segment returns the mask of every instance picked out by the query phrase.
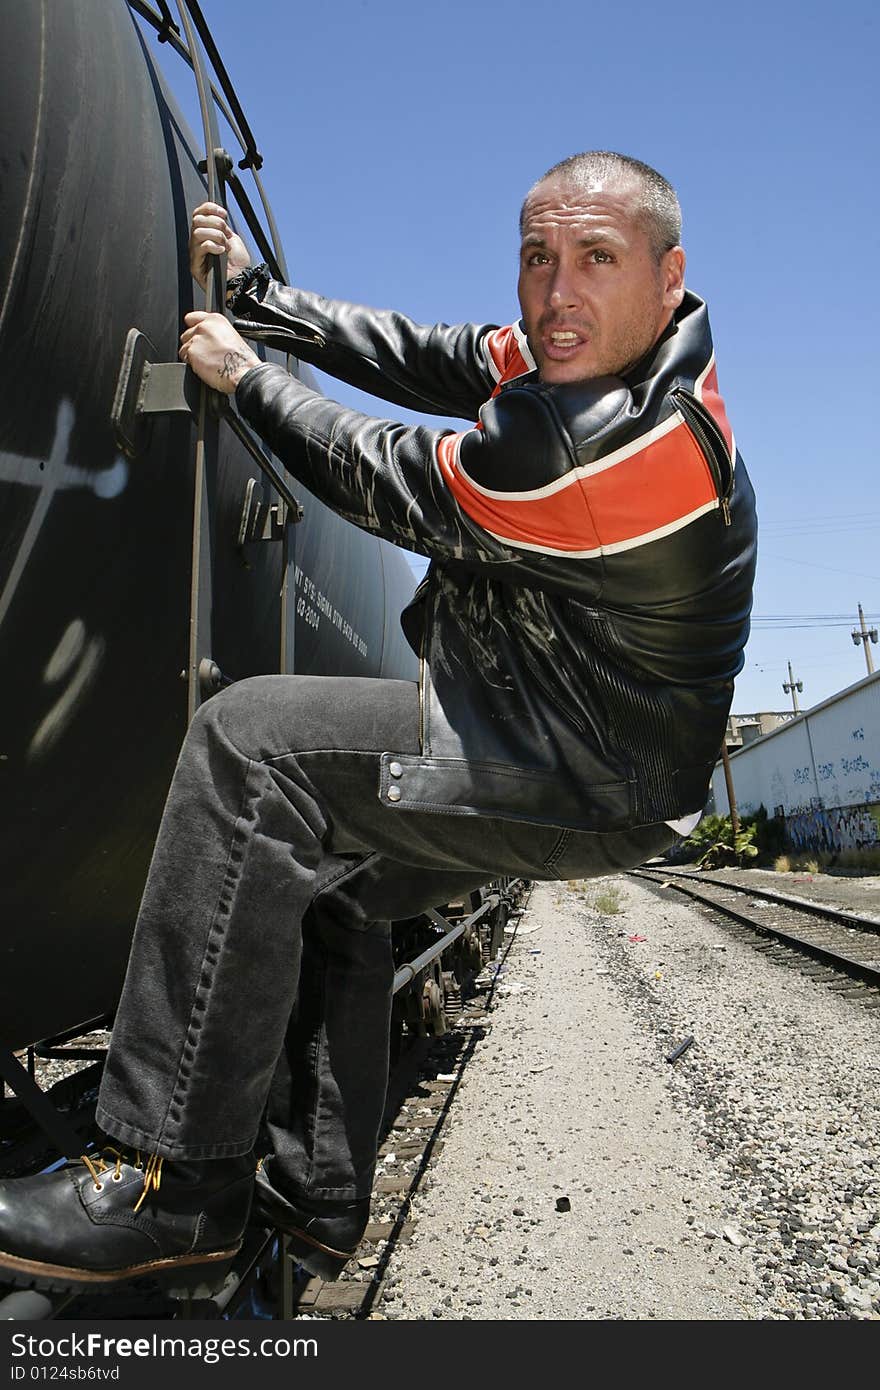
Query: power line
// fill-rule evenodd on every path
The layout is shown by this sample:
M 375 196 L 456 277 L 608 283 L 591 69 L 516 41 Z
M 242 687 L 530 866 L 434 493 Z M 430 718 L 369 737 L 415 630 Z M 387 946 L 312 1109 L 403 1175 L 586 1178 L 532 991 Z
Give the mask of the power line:
M 846 627 L 850 625 L 846 623 L 761 623 L 756 625 L 753 620 L 753 630 L 763 632 L 786 630 L 822 630 L 837 627 Z
M 814 622 L 823 626 L 845 626 L 853 621 L 851 615 L 841 615 L 805 614 L 793 613 L 788 614 L 753 615 L 752 621 L 786 622 L 794 620 L 801 623 Z
M 880 519 L 880 513 L 865 512 L 832 517 L 817 515 L 808 518 L 791 518 L 774 522 L 760 519 L 760 531 L 765 532 L 772 532 L 775 537 L 783 534 L 818 533 L 858 530 L 875 530 Z
M 818 517 L 814 513 L 806 517 L 788 517 L 783 520 L 774 521 L 761 518 L 761 529 L 799 525 L 815 524 L 820 527 L 839 521 L 847 522 L 860 519 L 880 519 L 880 512 L 867 512 L 860 511 L 854 513 L 834 514 Z
M 865 578 L 880 582 L 880 576 L 823 564 L 812 561 L 804 561 L 767 552 L 762 550 L 761 555 L 762 559 L 770 559 L 841 574 Z

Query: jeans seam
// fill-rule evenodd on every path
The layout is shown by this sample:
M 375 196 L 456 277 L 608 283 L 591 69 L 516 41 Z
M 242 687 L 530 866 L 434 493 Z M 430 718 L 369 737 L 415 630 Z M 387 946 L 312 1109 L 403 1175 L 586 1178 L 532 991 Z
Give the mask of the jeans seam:
M 543 867 L 551 871 L 555 870 L 556 866 L 569 842 L 572 832 L 568 829 L 564 829 L 560 833 L 550 853 L 545 859 L 543 863 Z
M 372 750 L 360 748 L 348 748 L 333 747 L 329 748 L 310 748 L 302 750 L 292 749 L 285 751 L 268 754 L 260 759 L 256 760 L 262 764 L 270 764 L 292 758 L 296 759 L 298 763 L 303 764 L 312 758 L 339 755 L 347 757 L 359 756 L 361 757 L 379 759 L 385 750 Z
M 210 969 L 204 988 L 209 995 L 215 976 L 223 939 L 226 933 L 228 921 L 221 926 L 218 919 L 222 908 L 226 909 L 224 916 L 228 920 L 230 904 L 241 874 L 244 852 L 234 855 L 239 842 L 246 849 L 248 834 L 242 831 L 243 814 L 251 796 L 248 789 L 255 763 L 249 758 L 244 770 L 241 802 L 230 839 L 223 879 L 207 934 L 189 1017 L 178 1060 L 174 1085 L 159 1130 L 158 1141 L 164 1141 L 171 1108 L 183 1110 L 189 1085 L 189 1075 L 196 1063 L 203 1021 L 196 1021 L 194 1017 L 205 974 Z M 192 1054 L 189 1060 L 189 1070 L 186 1076 L 180 1075 L 184 1056 L 189 1049 Z M 215 960 L 207 968 L 206 959 L 216 941 L 218 945 Z M 180 1120 L 171 1119 L 171 1123 L 175 1129 L 179 1128 Z M 200 1012 L 207 1013 L 207 1003 Z
M 307 1118 L 307 1124 L 310 1142 L 310 1153 L 308 1175 L 306 1186 L 311 1189 L 317 1164 L 317 1149 L 316 1138 L 319 1131 L 318 1123 L 321 1106 L 320 1060 L 325 1034 L 323 1024 L 316 1039 L 311 1060 L 312 1101 Z M 312 905 L 325 893 L 348 877 L 358 872 L 367 862 L 381 857 L 377 851 L 361 857 L 354 865 L 344 863 L 338 873 L 320 888 L 312 900 Z M 321 1018 L 324 1019 L 327 982 L 327 951 L 322 947 L 321 976 Z
M 347 877 L 356 873 L 372 860 L 376 860 L 384 857 L 380 851 L 371 851 L 360 857 L 354 865 L 343 862 L 342 866 L 337 874 L 322 885 L 312 900 L 312 905 L 332 888 L 334 888 Z
M 248 1154 L 254 1147 L 254 1136 L 250 1135 L 246 1139 L 207 1144 L 181 1144 L 173 1140 L 162 1138 L 157 1139 L 117 1116 L 103 1105 L 98 1105 L 99 1125 L 109 1135 L 125 1144 L 141 1148 L 145 1153 L 160 1152 L 157 1146 L 176 1151 L 164 1156 L 183 1161 L 242 1156 Z
M 314 1040 L 311 1061 L 311 1093 L 313 1100 L 309 1108 L 308 1127 L 310 1146 L 310 1153 L 308 1174 L 306 1185 L 311 1186 L 314 1176 L 317 1158 L 317 1137 L 319 1132 L 318 1123 L 321 1106 L 320 1061 L 324 1035 L 323 1021 Z M 322 947 L 322 956 L 320 976 L 321 980 L 321 1005 L 320 1018 L 324 1019 L 325 1014 L 327 967 L 326 969 L 326 952 Z

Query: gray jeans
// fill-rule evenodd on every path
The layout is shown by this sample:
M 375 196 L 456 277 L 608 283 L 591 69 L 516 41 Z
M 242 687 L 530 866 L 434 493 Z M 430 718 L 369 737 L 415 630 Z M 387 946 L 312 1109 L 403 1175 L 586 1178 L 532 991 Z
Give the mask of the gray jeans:
M 542 879 L 595 876 L 631 866 L 668 846 L 675 836 L 664 824 L 607 836 L 499 820 L 397 811 L 377 799 L 379 753 L 419 751 L 418 689 L 412 682 L 301 676 L 264 676 L 240 682 L 202 705 L 187 734 L 167 802 L 140 911 L 99 1100 L 98 1122 L 108 1133 L 130 1145 L 171 1158 L 207 1159 L 249 1152 L 265 1111 L 276 1158 L 273 1172 L 293 1194 L 339 1198 L 365 1197 L 370 1190 L 386 1087 L 393 973 L 390 921 L 454 899 L 500 874 Z

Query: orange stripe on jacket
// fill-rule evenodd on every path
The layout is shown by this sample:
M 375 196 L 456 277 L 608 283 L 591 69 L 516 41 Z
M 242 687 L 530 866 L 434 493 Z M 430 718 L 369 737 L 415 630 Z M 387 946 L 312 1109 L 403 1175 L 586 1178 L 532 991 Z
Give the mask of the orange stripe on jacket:
M 514 326 L 507 326 L 488 334 L 485 340 L 485 348 L 494 366 L 497 379 L 496 385 L 492 393 L 492 397 L 497 396 L 504 383 L 533 370 L 533 366 L 526 361 L 519 346 Z
M 607 549 L 624 549 L 649 542 L 659 532 L 676 529 L 703 512 L 719 505 L 716 488 L 704 456 L 687 427 L 683 423 L 639 451 L 604 470 L 583 476 L 573 470 L 570 483 L 544 497 L 510 499 L 485 496 L 463 473 L 458 458 L 460 442 L 468 432 L 443 436 L 438 445 L 438 460 L 444 479 L 464 512 L 488 532 L 514 545 L 572 554 L 595 554 Z

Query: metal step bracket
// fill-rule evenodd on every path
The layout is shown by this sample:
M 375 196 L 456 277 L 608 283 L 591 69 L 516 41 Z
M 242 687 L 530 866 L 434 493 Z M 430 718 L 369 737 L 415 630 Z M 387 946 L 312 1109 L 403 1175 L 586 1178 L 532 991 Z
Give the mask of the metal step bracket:
M 286 526 L 291 519 L 286 504 L 282 501 L 269 505 L 259 497 L 256 491 L 258 480 L 252 477 L 246 483 L 236 543 L 240 552 L 247 544 L 283 540 Z
M 150 433 L 150 417 L 157 414 L 180 413 L 194 416 L 197 410 L 200 382 L 183 362 L 167 363 L 158 360 L 159 354 L 150 339 L 138 329 L 131 327 L 126 338 L 111 415 L 118 445 L 129 458 L 136 458 L 148 446 Z
M 130 328 L 126 340 L 111 415 L 119 448 L 130 458 L 136 458 L 148 445 L 152 416 L 185 413 L 197 421 L 201 386 L 199 378 L 182 362 L 161 362 L 156 348 L 147 336 L 136 328 Z M 284 505 L 275 509 L 278 534 L 282 534 L 285 524 L 301 520 L 304 511 L 280 473 L 266 456 L 243 422 L 222 393 L 211 391 L 209 395 L 212 411 L 230 427 L 279 495 Z M 274 533 L 260 539 L 275 539 Z
M 156 414 L 183 413 L 193 414 L 198 399 L 199 381 L 184 363 L 162 363 L 154 362 L 144 364 L 138 413 L 145 416 Z

